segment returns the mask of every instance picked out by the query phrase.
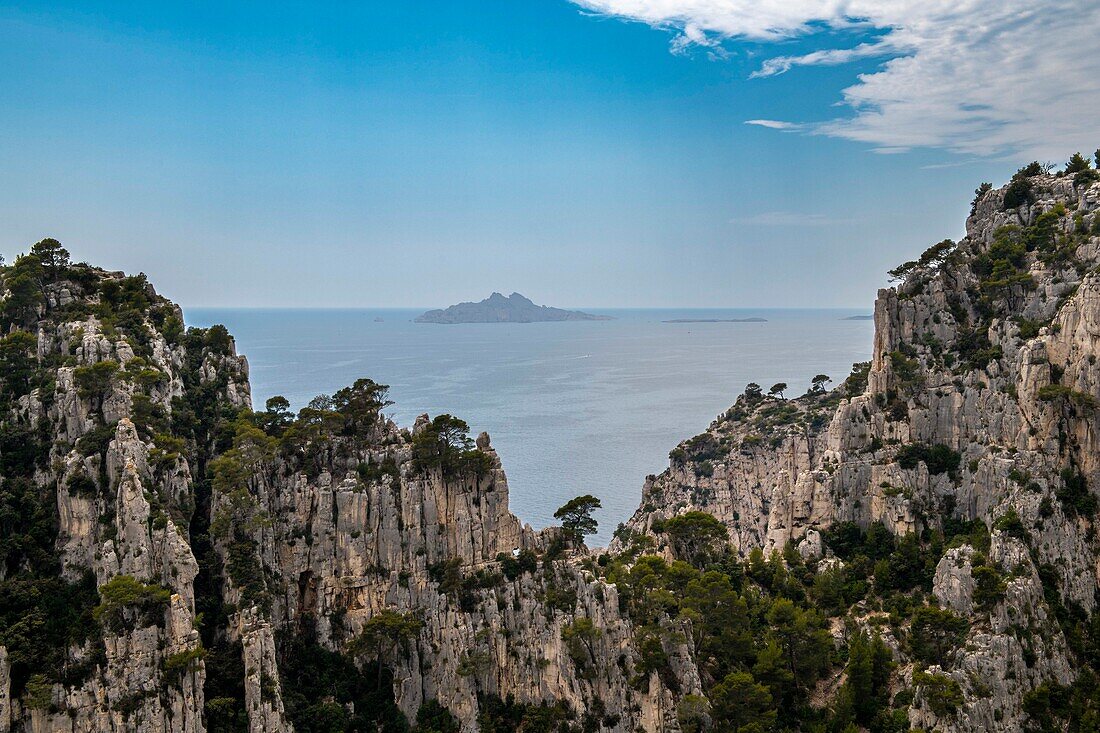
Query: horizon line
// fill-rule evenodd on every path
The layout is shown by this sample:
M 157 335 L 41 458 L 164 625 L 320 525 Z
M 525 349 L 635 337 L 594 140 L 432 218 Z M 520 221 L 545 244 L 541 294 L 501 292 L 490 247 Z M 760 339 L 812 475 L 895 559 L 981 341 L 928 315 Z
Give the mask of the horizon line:
M 554 306 L 565 309 L 612 310 L 784 310 L 788 311 L 801 310 L 864 310 L 866 306 L 701 306 L 678 305 L 674 306 Z M 368 305 L 358 306 L 299 306 L 295 305 L 281 306 L 223 305 L 179 305 L 185 310 L 253 310 L 257 311 L 272 310 L 358 311 L 367 310 L 413 311 L 422 310 L 437 310 L 441 307 L 409 306 L 372 306 Z M 873 302 L 870 308 L 873 311 Z

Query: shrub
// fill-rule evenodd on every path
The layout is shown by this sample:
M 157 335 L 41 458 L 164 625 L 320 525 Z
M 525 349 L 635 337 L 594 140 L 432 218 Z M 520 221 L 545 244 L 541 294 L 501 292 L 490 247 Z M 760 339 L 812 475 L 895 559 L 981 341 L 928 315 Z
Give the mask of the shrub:
M 846 392 L 849 397 L 854 397 L 863 394 L 867 387 L 871 363 L 870 361 L 853 363 L 851 372 L 844 382 L 844 387 Z
M 976 212 L 977 206 L 981 200 L 992 188 L 992 184 L 988 182 L 982 182 L 975 190 L 975 195 L 971 205 L 970 214 L 972 217 Z
M 1026 530 L 1015 509 L 1010 507 L 1006 512 L 993 523 L 993 528 L 1021 540 L 1026 538 Z
M 909 357 L 901 351 L 894 351 L 890 353 L 890 359 L 893 372 L 899 383 L 899 386 L 903 388 L 913 387 L 919 384 L 921 380 L 920 364 L 918 360 Z
M 902 446 L 897 452 L 897 460 L 902 469 L 913 469 L 921 462 L 925 463 L 930 474 L 935 475 L 947 473 L 953 477 L 957 474 L 962 455 L 943 444 L 930 445 L 913 443 Z
M 952 678 L 942 674 L 932 674 L 918 670 L 913 673 L 913 683 L 918 688 L 921 698 L 936 715 L 941 716 L 954 715 L 963 701 L 962 691 L 959 683 Z
M 170 600 L 171 594 L 169 590 L 155 584 L 144 584 L 132 576 L 126 575 L 117 575 L 99 589 L 101 603 L 93 610 L 93 617 L 109 629 L 117 632 L 126 626 L 129 615 L 146 625 L 151 625 L 161 620 Z
M 915 657 L 926 664 L 936 664 L 944 667 L 948 666 L 948 654 L 964 642 L 969 626 L 967 620 L 946 609 L 929 606 L 922 606 L 914 612 L 910 633 L 912 651 Z
M 228 356 L 232 350 L 232 338 L 224 325 L 216 324 L 205 330 L 203 341 L 205 345 L 213 353 L 217 355 Z
M 92 398 L 99 400 L 110 387 L 114 376 L 119 369 L 119 364 L 112 360 L 103 360 L 88 366 L 78 367 L 74 370 L 74 377 L 80 396 L 84 398 Z
M 206 652 L 201 643 L 195 647 L 175 653 L 167 657 L 163 663 L 165 681 L 170 685 L 176 684 L 182 676 L 193 670 L 198 662 L 205 658 Z
M 1031 178 L 1042 173 L 1042 166 L 1037 162 L 1032 162 L 1015 173 L 1012 178 L 1005 192 L 1003 206 L 1004 210 L 1014 209 L 1031 202 L 1033 196 Z
M 987 565 L 980 565 L 972 569 L 972 576 L 975 582 L 973 593 L 973 599 L 976 606 L 987 611 L 1004 599 L 1007 585 L 995 568 Z
M 1096 514 L 1098 506 L 1098 500 L 1089 490 L 1085 477 L 1071 468 L 1065 468 L 1060 472 L 1061 486 L 1055 490 L 1055 495 L 1062 504 L 1064 511 L 1069 514 L 1090 517 Z
M 1042 387 L 1037 391 L 1037 398 L 1043 401 L 1062 401 L 1087 410 L 1092 410 L 1096 408 L 1098 403 L 1095 397 L 1088 393 L 1082 392 L 1060 384 L 1050 384 Z
M 537 571 L 537 558 L 534 552 L 530 550 L 522 550 L 517 558 L 509 554 L 502 553 L 497 556 L 497 560 L 501 563 L 501 569 L 503 573 L 508 580 L 513 581 L 522 575 L 528 573 L 533 573 Z
M 1088 187 L 1100 179 L 1100 174 L 1097 170 L 1087 169 L 1076 173 L 1073 180 L 1076 187 Z
M 681 558 L 697 564 L 702 564 L 711 555 L 718 545 L 728 542 L 728 532 L 725 526 L 712 515 L 701 511 L 692 511 L 671 518 L 666 521 L 663 528 L 668 535 L 676 555 Z
M 435 700 L 430 700 L 423 703 L 418 710 L 416 718 L 416 725 L 412 733 L 459 733 L 460 725 L 457 720 L 448 709 Z

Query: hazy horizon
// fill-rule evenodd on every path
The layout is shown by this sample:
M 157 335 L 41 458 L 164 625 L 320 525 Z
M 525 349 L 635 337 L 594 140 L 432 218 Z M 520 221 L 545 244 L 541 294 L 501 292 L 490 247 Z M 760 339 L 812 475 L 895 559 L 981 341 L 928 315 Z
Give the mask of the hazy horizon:
M 543 303 L 533 299 L 536 304 L 562 308 L 582 310 L 586 308 L 610 311 L 753 311 L 842 311 L 861 310 L 861 306 L 761 306 L 757 305 L 735 306 L 703 306 L 681 305 L 655 306 L 646 305 L 636 306 L 559 304 L 549 302 Z M 283 306 L 279 305 L 259 306 L 212 305 L 178 304 L 186 311 L 275 310 L 322 310 L 345 311 L 385 311 L 412 312 L 446 307 L 441 305 L 424 305 L 402 306 L 373 305 L 351 306 Z M 428 325 L 459 325 L 457 324 L 424 324 Z M 873 300 L 869 308 L 873 310 Z

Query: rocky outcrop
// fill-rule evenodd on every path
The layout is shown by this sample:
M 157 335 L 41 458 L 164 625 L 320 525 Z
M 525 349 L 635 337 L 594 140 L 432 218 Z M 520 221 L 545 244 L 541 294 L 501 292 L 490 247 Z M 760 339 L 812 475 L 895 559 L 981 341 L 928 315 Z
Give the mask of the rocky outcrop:
M 293 730 L 295 715 L 362 716 L 390 705 L 408 720 L 439 704 L 468 732 L 499 705 L 548 711 L 589 731 L 699 731 L 718 713 L 709 696 L 746 690 L 767 700 L 801 684 L 813 719 L 843 721 L 850 680 L 830 657 L 798 681 L 799 659 L 776 657 L 783 622 L 816 644 L 819 617 L 794 605 L 819 601 L 833 617 L 819 626 L 830 655 L 872 635 L 889 649 L 888 696 L 915 728 L 961 731 L 1016 731 L 1030 724 L 1024 702 L 1045 690 L 1070 690 L 1084 665 L 1079 638 L 1096 605 L 1098 547 L 1094 528 L 1100 472 L 1096 416 L 1100 398 L 1100 185 L 1041 173 L 1028 177 L 1028 201 L 1006 209 L 1007 188 L 980 195 L 962 241 L 940 243 L 896 271 L 899 284 L 878 294 L 872 359 L 831 392 L 820 379 L 804 397 L 787 401 L 750 389 L 703 433 L 673 449 L 668 470 L 645 480 L 642 505 L 604 554 L 591 555 L 565 530 L 532 531 L 508 510 L 508 480 L 487 433 L 472 441 L 457 418 L 423 416 L 408 430 L 384 418 L 385 388 L 367 380 L 312 402 L 295 417 L 278 400 L 253 413 L 247 366 L 225 329 L 183 330 L 182 314 L 143 280 L 87 267 L 17 261 L 4 275 L 3 476 L 35 525 L 0 561 L 0 580 L 38 584 L 14 618 L 31 632 L 0 636 L 0 731 L 200 731 L 217 725 L 260 732 Z M 877 531 L 914 553 L 934 553 L 923 580 L 893 588 L 888 557 L 854 555 L 843 544 Z M 719 652 L 702 633 L 713 619 L 680 603 L 690 590 L 697 605 L 716 597 L 733 599 L 710 612 L 757 619 L 746 637 L 721 627 Z M 934 661 L 913 646 L 913 607 L 925 608 L 954 631 Z M 42 588 L 77 600 L 58 606 L 74 626 L 71 637 L 44 632 Z M 314 701 L 296 686 L 319 678 L 330 682 Z M 761 647 L 730 668 L 722 653 L 756 645 Z M 677 538 L 669 526 L 706 533 L 700 545 Z M 28 291 L 18 268 L 42 281 L 41 293 Z M 732 549 L 707 545 L 725 531 Z M 761 691 L 749 669 L 773 686 Z
M 995 532 L 990 560 L 1010 574 L 1005 599 L 991 612 L 973 604 L 972 547 L 950 548 L 938 563 L 934 593 L 942 605 L 973 621 L 963 652 L 950 670 L 930 669 L 927 674 L 945 673 L 960 684 L 964 702 L 957 712 L 937 716 L 917 697 L 910 720 L 916 727 L 947 730 L 1021 730 L 1027 722 L 1021 710 L 1023 695 L 1043 683 L 1068 685 L 1075 678 L 1074 658 L 1049 605 L 1049 584 L 1055 581 L 1061 602 L 1091 613 L 1096 603 L 1097 549 L 1092 517 L 1100 480 L 1095 406 L 1100 395 L 1100 281 L 1093 271 L 1100 263 L 1100 185 L 1042 174 L 1030 177 L 1030 201 L 1016 209 L 1003 208 L 1007 188 L 986 192 L 977 200 L 963 241 L 942 243 L 896 271 L 903 282 L 877 296 L 872 360 L 833 392 L 816 391 L 796 400 L 779 400 L 751 390 L 702 434 L 673 450 L 670 469 L 646 480 L 642 505 L 612 549 L 622 549 L 635 533 L 649 533 L 670 517 L 697 509 L 711 513 L 727 526 L 735 547 L 745 554 L 758 546 L 768 553 L 792 543 L 808 558 L 820 553 L 814 534 L 842 521 L 866 528 L 880 522 L 895 536 L 938 531 L 955 519 L 1016 527 L 1017 540 Z M 1039 570 L 1047 574 L 1047 597 Z

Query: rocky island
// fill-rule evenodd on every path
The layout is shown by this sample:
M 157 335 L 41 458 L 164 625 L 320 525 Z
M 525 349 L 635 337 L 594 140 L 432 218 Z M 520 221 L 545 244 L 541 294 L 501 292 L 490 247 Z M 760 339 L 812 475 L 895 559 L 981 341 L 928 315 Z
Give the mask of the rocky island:
M 572 321 L 589 321 L 612 320 L 609 316 L 597 315 L 576 311 L 537 305 L 519 293 L 514 293 L 506 297 L 495 291 L 491 296 L 479 302 L 463 302 L 444 309 L 430 310 L 415 319 L 417 323 L 451 324 L 468 323 L 522 323 Z
M 873 356 L 830 391 L 824 374 L 803 397 L 788 399 L 753 384 L 705 431 L 673 448 L 668 469 L 645 480 L 642 504 L 605 551 L 586 549 L 584 516 L 535 532 L 509 512 L 506 474 L 487 434 L 472 438 L 459 417 L 426 415 L 403 427 L 385 417 L 386 387 L 364 378 L 293 413 L 282 397 L 252 406 L 247 362 L 224 327 L 185 328 L 180 310 L 144 279 L 72 262 L 60 243 L 45 239 L 0 272 L 0 731 L 122 731 L 199 733 L 203 731 L 533 731 L 606 732 L 1087 730 L 1100 715 L 1097 515 L 1100 484 L 1100 184 L 1094 171 L 1050 175 L 1036 163 L 1001 188 L 980 187 L 962 241 L 943 240 L 893 272 L 900 284 L 877 294 Z

